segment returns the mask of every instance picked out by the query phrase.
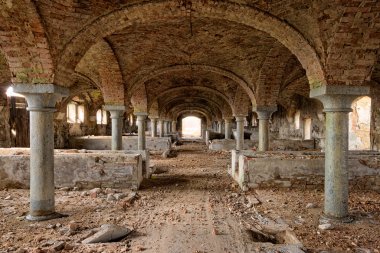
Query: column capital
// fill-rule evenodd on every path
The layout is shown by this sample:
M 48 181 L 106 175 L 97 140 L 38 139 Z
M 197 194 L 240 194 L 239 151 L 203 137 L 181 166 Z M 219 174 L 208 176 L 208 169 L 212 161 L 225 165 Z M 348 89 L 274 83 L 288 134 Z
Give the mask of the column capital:
M 147 114 L 141 113 L 135 113 L 136 117 L 137 115 L 137 120 L 145 120 L 147 116 Z
M 124 113 L 125 109 L 125 106 L 123 105 L 111 105 L 109 104 L 104 106 L 104 109 L 110 112 L 111 116 L 111 119 L 115 118 L 117 119 L 122 117 Z
M 246 116 L 235 116 L 235 120 L 238 122 L 239 121 L 244 121 L 246 118 Z
M 147 116 L 150 115 L 146 112 L 134 112 L 134 115 L 137 116 Z
M 38 111 L 53 112 L 56 110 L 55 105 L 58 100 L 69 95 L 69 91 L 67 88 L 59 86 L 52 84 L 16 84 L 12 86 L 14 91 L 26 97 L 28 105 L 27 111 Z
M 120 105 L 106 104 L 104 107 L 104 109 L 111 112 L 112 111 L 123 111 L 123 112 L 125 111 L 125 107 L 124 105 Z
M 273 112 L 277 111 L 277 105 L 273 105 L 275 106 L 257 106 L 253 107 L 253 111 L 257 113 L 259 121 L 260 120 L 266 120 L 270 119 L 271 116 Z
M 320 87 L 310 90 L 310 97 L 315 98 L 319 100 L 323 103 L 325 113 L 326 112 L 352 112 L 351 106 L 353 101 L 358 97 L 368 95 L 371 89 L 367 86 L 353 86 L 337 85 L 327 86 L 325 85 Z

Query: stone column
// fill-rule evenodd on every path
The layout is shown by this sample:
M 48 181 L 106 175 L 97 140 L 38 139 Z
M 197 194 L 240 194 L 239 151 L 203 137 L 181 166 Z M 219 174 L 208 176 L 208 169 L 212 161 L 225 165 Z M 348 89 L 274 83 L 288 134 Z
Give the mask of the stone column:
M 244 144 L 244 124 L 245 116 L 235 116 L 236 124 L 236 150 L 243 150 Z
M 269 120 L 271 116 L 272 113 L 277 110 L 277 106 L 265 106 L 261 107 L 257 107 L 253 110 L 257 113 L 259 122 L 259 145 L 258 150 L 261 151 L 268 151 L 269 147 Z
M 157 137 L 157 120 L 158 119 L 154 118 L 149 119 L 151 120 L 151 136 L 153 137 Z
M 323 103 L 326 116 L 325 163 L 325 198 L 324 215 L 328 218 L 343 220 L 349 220 L 348 215 L 348 170 L 347 166 L 348 152 L 348 113 L 351 112 L 351 105 L 354 99 L 359 96 L 369 94 L 369 87 L 339 86 L 323 86 L 310 91 L 310 97 L 317 98 Z
M 205 142 L 207 146 L 209 144 L 209 140 L 210 132 L 209 130 L 205 130 Z
M 159 137 L 164 137 L 164 123 L 162 119 L 160 119 L 158 120 L 159 130 Z
M 171 123 L 172 132 L 177 132 L 176 128 L 176 124 L 177 122 L 173 120 Z
M 224 119 L 225 123 L 225 139 L 229 139 L 231 138 L 231 134 L 232 130 L 231 132 L 232 127 L 231 124 L 232 118 L 226 118 Z
M 28 106 L 27 110 L 30 112 L 30 209 L 26 219 L 32 221 L 41 221 L 60 217 L 63 216 L 55 212 L 54 161 L 54 133 L 53 122 L 56 102 L 64 96 L 68 96 L 68 89 L 51 84 L 40 84 L 36 85 L 20 84 L 14 85 L 14 91 L 25 96 Z
M 169 125 L 170 122 L 169 121 L 165 121 L 165 124 L 166 128 L 165 128 L 166 130 L 166 134 L 169 134 L 170 132 L 170 123 Z
M 218 130 L 217 128 L 218 132 L 218 133 L 222 133 L 222 121 L 218 121 L 217 124 Z
M 135 113 L 135 114 L 137 117 L 138 135 L 138 150 L 145 150 L 146 148 L 146 144 L 145 129 L 146 119 L 147 113 Z
M 122 148 L 122 128 L 123 122 L 122 118 L 125 110 L 125 106 L 123 105 L 105 105 L 105 110 L 109 111 L 111 115 L 112 135 L 112 142 L 111 147 L 112 145 L 112 150 L 121 150 Z

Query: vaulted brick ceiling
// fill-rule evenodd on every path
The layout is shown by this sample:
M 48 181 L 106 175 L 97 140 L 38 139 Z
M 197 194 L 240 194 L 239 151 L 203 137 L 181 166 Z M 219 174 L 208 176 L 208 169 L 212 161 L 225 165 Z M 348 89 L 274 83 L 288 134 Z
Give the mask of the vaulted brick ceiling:
M 286 106 L 294 94 L 308 96 L 310 86 L 325 84 L 363 85 L 370 79 L 377 81 L 380 75 L 375 63 L 379 57 L 379 1 L 281 0 L 233 0 L 229 2 L 193 0 L 167 1 L 109 0 L 41 0 L 35 1 L 14 0 L 1 3 L 0 16 L 1 48 L 5 57 L 0 54 L 0 84 L 7 84 L 11 80 L 15 82 L 51 82 L 68 87 L 76 94 L 99 89 L 103 94 L 105 102 L 129 104 L 137 89 L 146 96 L 146 108 L 157 101 L 161 109 L 167 106 L 158 95 L 165 94 L 170 101 L 176 97 L 193 96 L 193 105 L 203 107 L 198 98 L 218 101 L 218 110 L 225 112 L 225 104 L 229 105 L 232 111 L 239 107 L 237 100 L 246 99 L 237 95 L 241 90 L 252 104 L 272 105 L 278 103 Z M 208 96 L 199 87 L 215 91 Z M 177 89 L 183 86 L 189 87 L 185 89 Z

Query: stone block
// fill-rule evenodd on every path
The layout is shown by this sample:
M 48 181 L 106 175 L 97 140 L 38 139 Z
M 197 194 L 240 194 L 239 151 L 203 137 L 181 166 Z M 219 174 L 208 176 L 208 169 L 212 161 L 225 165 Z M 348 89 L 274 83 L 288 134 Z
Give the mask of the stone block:
M 55 186 L 60 188 L 63 187 L 70 187 L 93 188 L 98 187 L 127 188 L 138 189 L 143 179 L 142 158 L 142 154 L 104 153 L 99 152 L 83 153 L 72 153 L 56 151 L 54 159 L 54 170 Z M 0 182 L 0 186 L 10 182 L 29 188 L 29 164 L 30 158 L 29 153 L 26 151 L 19 155 L 0 155 L 0 175 L 2 175 Z

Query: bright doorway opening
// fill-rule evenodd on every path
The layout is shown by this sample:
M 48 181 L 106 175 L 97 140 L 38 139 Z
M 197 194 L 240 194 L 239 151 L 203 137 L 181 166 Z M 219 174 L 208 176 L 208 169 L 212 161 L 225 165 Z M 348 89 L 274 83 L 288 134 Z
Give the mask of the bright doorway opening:
M 353 102 L 351 107 L 353 111 L 349 115 L 349 150 L 369 150 L 371 145 L 370 142 L 370 136 L 371 114 L 371 98 L 367 96 L 358 99 Z
M 189 116 L 182 119 L 182 136 L 186 138 L 197 138 L 201 137 L 201 119 L 197 117 L 193 116 Z

